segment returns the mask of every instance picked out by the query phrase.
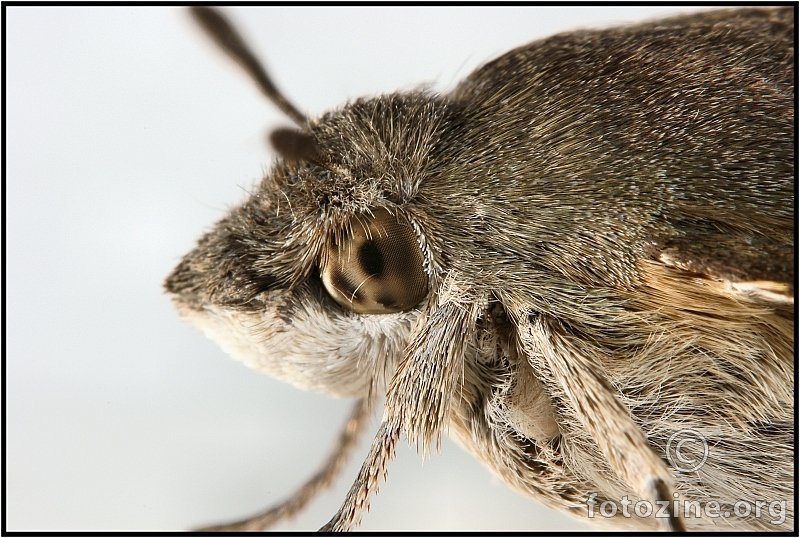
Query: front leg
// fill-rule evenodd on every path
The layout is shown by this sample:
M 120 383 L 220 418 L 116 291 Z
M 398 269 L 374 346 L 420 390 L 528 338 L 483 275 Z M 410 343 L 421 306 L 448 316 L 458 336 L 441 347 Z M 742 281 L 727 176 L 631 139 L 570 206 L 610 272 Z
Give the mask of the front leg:
M 464 370 L 464 356 L 467 346 L 473 342 L 478 318 L 487 305 L 481 300 L 470 300 L 469 294 L 455 285 L 449 277 L 442 285 L 429 314 L 420 318 L 406 354 L 388 388 L 383 421 L 367 457 L 341 508 L 320 531 L 346 531 L 358 526 L 362 513 L 369 507 L 369 498 L 377 489 L 378 481 L 385 478 L 388 464 L 394 456 L 396 442 L 403 432 L 411 444 L 418 443 L 424 456 L 438 446 L 441 435 L 448 421 L 453 395 Z

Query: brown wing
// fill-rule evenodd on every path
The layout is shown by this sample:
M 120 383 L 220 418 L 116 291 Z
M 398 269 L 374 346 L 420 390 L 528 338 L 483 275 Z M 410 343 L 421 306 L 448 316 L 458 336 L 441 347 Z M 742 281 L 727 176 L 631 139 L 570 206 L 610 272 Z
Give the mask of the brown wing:
M 729 291 L 749 300 L 761 302 L 794 304 L 795 261 L 793 232 L 779 226 L 772 229 L 770 236 L 748 230 L 741 227 L 703 219 L 675 223 L 676 235 L 654 238 L 649 248 L 651 257 L 669 267 L 699 275 L 724 285 Z

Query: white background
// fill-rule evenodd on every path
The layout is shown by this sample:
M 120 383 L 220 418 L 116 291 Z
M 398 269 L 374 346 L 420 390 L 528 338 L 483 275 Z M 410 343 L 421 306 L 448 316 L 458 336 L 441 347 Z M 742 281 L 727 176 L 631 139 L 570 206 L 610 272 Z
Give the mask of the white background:
M 7 530 L 178 530 L 248 515 L 284 497 L 314 471 L 326 454 L 351 404 L 304 392 L 244 368 L 179 319 L 161 290 L 161 281 L 201 235 L 258 180 L 273 158 L 263 139 L 270 128 L 289 124 L 192 26 L 183 11 L 170 8 L 8 7 L 7 12 L 7 206 L 7 368 L 6 373 Z M 360 8 L 228 9 L 287 96 L 312 117 L 357 96 L 380 94 L 427 83 L 444 92 L 480 64 L 516 46 L 559 31 L 655 18 L 687 9 L 577 7 L 552 9 L 508 8 L 450 9 Z M 585 529 L 584 524 L 556 513 L 510 490 L 448 439 L 440 454 L 424 462 L 403 443 L 362 529 Z M 316 529 L 334 514 L 356 473 L 375 428 L 371 428 L 357 456 L 335 486 L 285 529 Z

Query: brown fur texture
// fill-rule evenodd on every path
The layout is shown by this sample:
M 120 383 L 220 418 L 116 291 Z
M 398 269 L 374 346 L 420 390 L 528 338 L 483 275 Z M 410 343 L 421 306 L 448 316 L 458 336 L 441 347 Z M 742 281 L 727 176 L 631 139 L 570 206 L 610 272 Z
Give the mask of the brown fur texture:
M 402 435 L 428 451 L 446 430 L 513 488 L 585 520 L 590 501 L 650 500 L 714 501 L 731 514 L 737 501 L 785 502 L 782 522 L 770 516 L 693 517 L 671 507 L 666 517 L 596 517 L 589 522 L 636 528 L 786 530 L 794 527 L 794 45 L 793 8 L 711 12 L 618 29 L 567 33 L 520 47 L 483 66 L 446 96 L 417 91 L 357 100 L 307 123 L 303 131 L 324 158 L 279 160 L 256 192 L 205 235 L 165 282 L 179 310 L 242 361 L 305 388 L 344 397 L 387 393 L 383 424 L 344 506 L 325 529 L 346 530 L 356 526 Z M 412 311 L 373 316 L 352 313 L 330 299 L 319 277 L 320 260 L 355 218 L 378 208 L 400 215 L 414 228 L 429 281 L 429 296 Z M 705 464 L 689 473 L 676 469 L 666 455 L 671 437 L 685 429 L 702 434 L 709 452 Z

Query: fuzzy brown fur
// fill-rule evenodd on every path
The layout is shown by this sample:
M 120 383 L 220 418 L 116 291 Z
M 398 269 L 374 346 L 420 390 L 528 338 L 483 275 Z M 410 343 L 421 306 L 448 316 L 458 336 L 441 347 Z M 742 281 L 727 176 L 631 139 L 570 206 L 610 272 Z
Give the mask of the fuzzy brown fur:
M 682 509 L 668 511 L 669 517 L 596 517 L 590 522 L 636 528 L 782 530 L 794 527 L 794 55 L 793 8 L 713 12 L 618 29 L 566 33 L 513 50 L 477 70 L 448 96 L 414 92 L 357 100 L 305 124 L 295 152 L 276 164 L 252 197 L 218 223 L 167 279 L 166 286 L 179 310 L 242 361 L 305 388 L 343 396 L 387 395 L 383 424 L 343 508 L 325 528 L 344 531 L 357 525 L 401 435 L 429 450 L 446 430 L 513 488 L 586 520 L 589 500 L 673 500 L 721 503 L 720 512 L 732 511 L 737 501 L 784 501 L 785 518 L 777 524 L 766 514 L 723 518 L 687 516 Z M 358 218 L 382 207 L 414 228 L 430 295 L 413 310 L 376 316 L 352 313 L 331 299 L 319 277 L 320 262 Z M 666 458 L 671 437 L 684 429 L 701 434 L 708 446 L 708 460 L 698 469 L 683 473 Z

